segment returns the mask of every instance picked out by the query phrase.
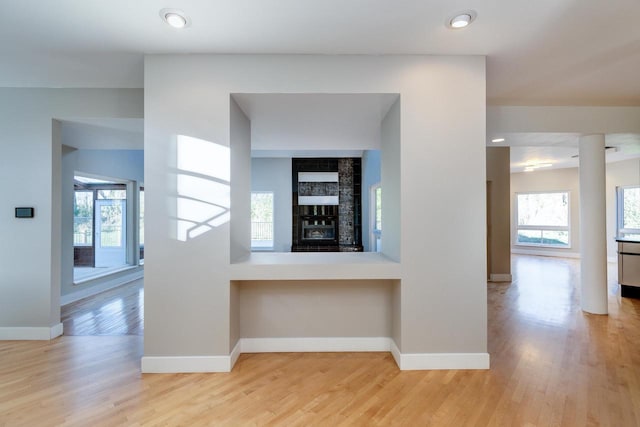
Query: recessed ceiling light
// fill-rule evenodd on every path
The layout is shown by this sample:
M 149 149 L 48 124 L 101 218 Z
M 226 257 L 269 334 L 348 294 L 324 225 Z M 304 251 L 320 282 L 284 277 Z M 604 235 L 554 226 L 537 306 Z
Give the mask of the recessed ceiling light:
M 170 9 L 166 8 L 159 11 L 159 13 L 161 18 L 170 26 L 177 29 L 181 29 L 189 26 L 191 22 L 189 18 L 185 15 L 183 11 L 176 9 Z
M 478 14 L 474 11 L 465 11 L 457 13 L 448 19 L 447 24 L 450 28 L 456 29 L 460 29 L 465 27 L 474 21 Z
M 493 144 L 494 143 L 503 142 L 505 141 L 505 138 L 494 138 L 496 139 L 492 139 Z

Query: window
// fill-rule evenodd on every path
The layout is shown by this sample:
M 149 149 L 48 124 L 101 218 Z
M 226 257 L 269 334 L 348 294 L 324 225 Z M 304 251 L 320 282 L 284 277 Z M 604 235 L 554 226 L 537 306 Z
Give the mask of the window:
M 626 187 L 617 187 L 617 221 L 618 237 L 623 238 L 631 238 L 635 239 L 640 238 L 640 187 L 636 186 L 630 186 Z
M 94 191 L 75 191 L 74 204 L 74 231 L 73 238 L 74 246 L 92 246 L 93 242 L 93 207 L 94 201 L 93 199 Z
M 516 245 L 526 245 L 570 248 L 569 219 L 569 192 L 564 191 L 556 192 L 516 193 L 516 202 L 517 234 Z
M 98 189 L 97 192 L 97 199 L 102 200 L 102 199 L 107 200 L 126 200 L 126 189 L 119 190 L 121 189 Z
M 273 225 L 274 213 L 274 192 L 251 192 L 251 245 L 252 249 L 263 250 L 268 250 L 273 249 L 274 243 L 274 229 Z
M 371 194 L 370 198 L 371 202 L 371 252 L 380 252 L 381 250 L 382 218 L 382 204 L 381 197 L 382 190 L 380 184 L 377 184 L 371 187 Z

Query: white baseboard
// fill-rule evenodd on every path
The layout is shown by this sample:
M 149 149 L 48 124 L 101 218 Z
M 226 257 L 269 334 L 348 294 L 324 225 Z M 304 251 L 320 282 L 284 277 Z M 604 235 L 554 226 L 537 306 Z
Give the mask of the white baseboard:
M 311 338 L 241 338 L 241 353 L 247 353 L 290 352 L 347 352 L 390 351 L 390 338 L 386 337 L 315 337 Z
M 123 285 L 142 278 L 144 277 L 144 270 L 133 267 L 135 271 L 124 275 L 120 275 L 109 279 L 96 285 L 91 286 L 89 282 L 83 283 L 86 287 L 65 295 L 62 295 L 60 299 L 60 305 L 63 306 L 77 301 Z
M 388 337 L 324 337 L 320 338 L 243 338 L 238 341 L 229 356 L 182 356 L 164 357 L 146 356 L 142 358 L 142 373 L 183 373 L 206 372 L 230 372 L 241 353 L 298 352 L 390 352 L 401 370 L 432 370 L 455 369 L 489 369 L 490 358 L 488 353 L 436 353 L 402 354 L 393 340 Z
M 241 341 L 239 340 L 231 352 L 228 356 L 144 356 L 141 361 L 141 373 L 187 373 L 210 372 L 230 372 L 240 356 Z
M 391 340 L 391 352 L 400 370 L 430 370 L 467 369 L 480 370 L 489 369 L 490 365 L 490 357 L 488 353 L 401 353 L 393 340 Z
M 50 327 L 0 327 L 0 340 L 51 340 L 63 334 L 63 323 L 59 323 Z
M 401 353 L 394 340 L 390 338 L 390 351 L 398 367 L 401 369 Z
M 238 341 L 231 352 L 230 357 L 230 369 L 233 369 L 241 353 L 241 339 L 238 340 Z
M 165 357 L 151 356 L 143 356 L 141 362 L 141 369 L 142 373 L 185 373 L 208 372 L 231 372 L 231 356 L 169 356 Z
M 510 274 L 490 274 L 489 282 L 511 282 L 512 280 L 512 275 Z
M 418 354 L 401 354 L 401 362 L 399 366 L 401 370 L 437 370 L 460 369 L 472 369 L 477 370 L 489 369 L 490 365 L 490 357 L 488 353 L 420 353 Z

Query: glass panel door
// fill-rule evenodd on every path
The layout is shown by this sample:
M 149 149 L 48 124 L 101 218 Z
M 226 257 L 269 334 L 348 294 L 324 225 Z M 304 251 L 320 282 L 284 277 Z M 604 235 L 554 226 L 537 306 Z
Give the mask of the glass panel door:
M 96 230 L 95 236 L 96 240 L 95 245 L 95 267 L 108 267 L 126 265 L 126 200 L 96 200 L 95 218 Z

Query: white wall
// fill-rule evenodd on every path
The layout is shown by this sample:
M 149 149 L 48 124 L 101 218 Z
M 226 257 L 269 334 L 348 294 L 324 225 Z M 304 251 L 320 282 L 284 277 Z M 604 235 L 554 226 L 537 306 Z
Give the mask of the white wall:
M 579 216 L 580 201 L 579 194 L 579 168 L 567 168 L 547 171 L 538 171 L 530 173 L 517 173 L 511 174 L 511 190 L 512 194 L 511 209 L 512 249 L 539 253 L 560 254 L 566 254 L 573 257 L 578 257 L 580 253 L 579 228 Z M 514 197 L 516 192 L 541 191 L 553 191 L 556 190 L 570 190 L 571 222 L 570 226 L 571 240 L 571 249 L 542 248 L 515 245 L 516 235 L 515 201 Z M 617 256 L 617 246 L 615 241 L 617 230 L 617 213 L 616 186 L 640 185 L 640 160 L 635 159 L 606 164 L 606 211 L 607 257 L 613 261 Z
M 230 218 L 231 229 L 230 256 L 231 263 L 248 257 L 251 250 L 250 214 L 251 198 L 250 194 L 251 182 L 251 123 L 234 99 L 230 96 L 230 145 L 232 149 L 230 153 L 231 180 L 230 195 L 232 214 Z
M 391 280 L 354 280 L 350 281 L 240 281 L 240 332 L 242 338 L 301 337 L 389 337 L 391 333 Z
M 381 244 L 383 253 L 396 261 L 400 261 L 402 249 L 403 215 L 403 184 L 409 185 L 410 181 L 402 175 L 403 164 L 401 131 L 402 127 L 401 118 L 401 99 L 398 99 L 392 106 L 382 122 L 381 127 L 381 185 L 384 193 L 382 203 L 382 229 Z M 418 197 L 413 200 L 417 201 Z
M 142 117 L 143 95 L 140 89 L 23 89 L 1 88 L 0 93 L 0 127 L 2 134 L 0 141 L 3 153 L 0 157 L 0 182 L 4 183 L 3 196 L 0 200 L 0 234 L 5 242 L 12 242 L 0 248 L 0 328 L 40 327 L 48 328 L 59 324 L 61 230 L 61 141 L 59 124 L 55 125 L 52 119 L 71 117 Z M 15 206 L 35 206 L 35 218 L 26 220 L 14 219 Z
M 273 250 L 276 252 L 290 252 L 292 243 L 292 162 L 291 158 L 253 158 L 251 161 L 251 191 L 269 191 L 274 193 L 274 246 Z
M 118 150 L 111 149 L 107 150 L 76 150 L 76 164 L 75 168 L 76 172 L 86 173 L 135 181 L 142 185 L 144 182 L 144 150 Z
M 396 228 L 397 252 L 389 255 L 402 257 L 401 291 L 393 293 L 401 298 L 401 352 L 406 353 L 486 353 L 485 165 L 485 57 L 390 56 L 164 55 L 145 57 L 145 181 L 147 208 L 147 227 L 155 232 L 146 239 L 145 270 L 145 356 L 228 355 L 230 351 L 230 319 L 235 319 L 230 300 L 230 224 L 220 224 L 200 236 L 182 241 L 176 239 L 174 202 L 176 197 L 175 136 L 187 135 L 232 148 L 229 99 L 230 93 L 397 93 L 401 96 L 386 118 L 389 143 L 399 142 L 396 165 L 386 166 L 384 121 L 382 127 L 382 179 L 384 188 L 394 188 L 384 180 L 398 181 L 397 205 L 388 203 L 386 208 L 398 213 L 403 230 Z M 465 269 L 459 269 L 459 260 L 464 259 Z M 383 212 L 383 217 L 391 219 L 394 215 Z

